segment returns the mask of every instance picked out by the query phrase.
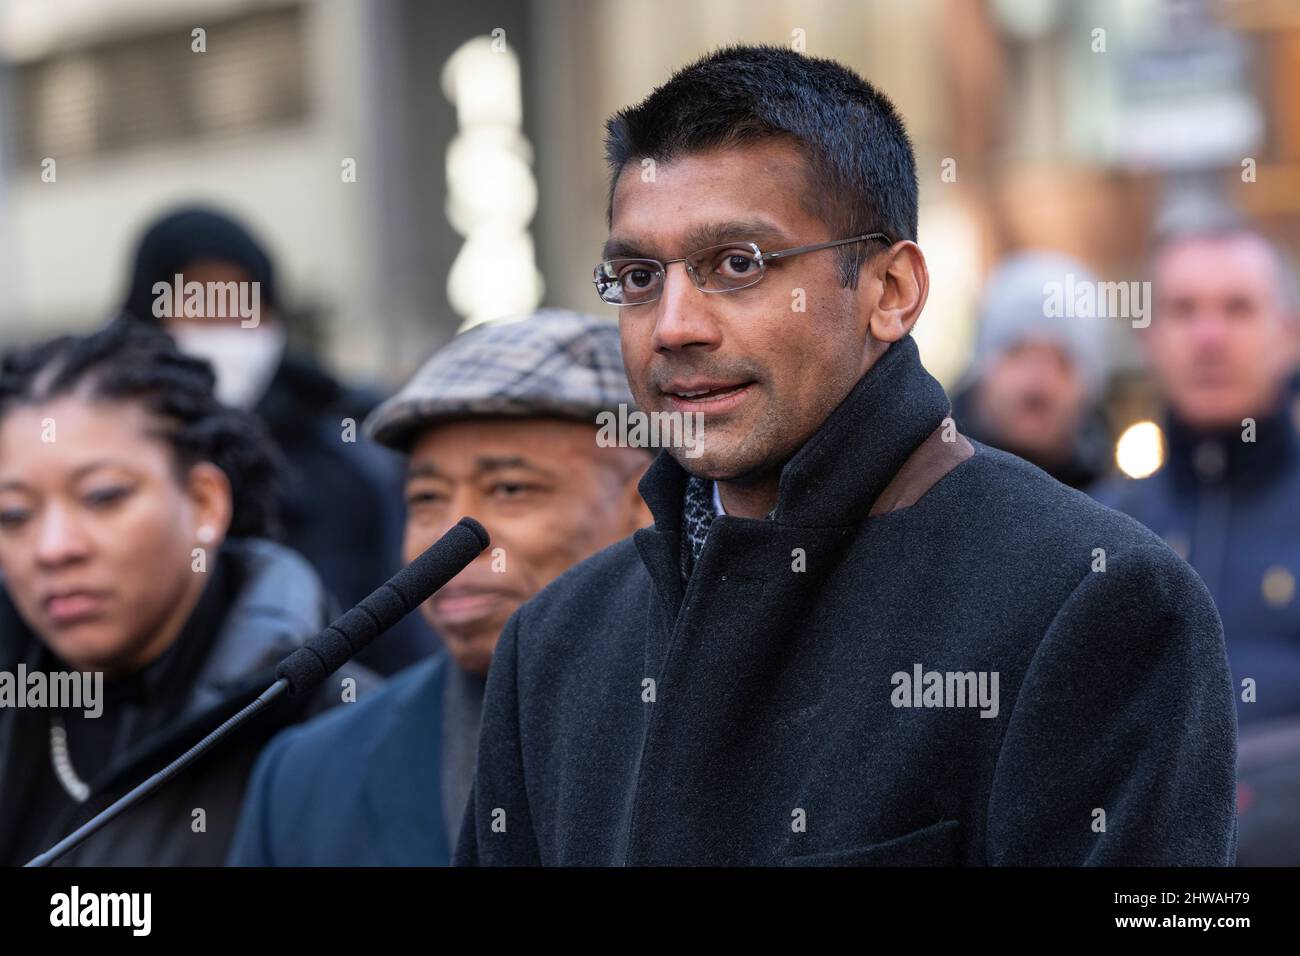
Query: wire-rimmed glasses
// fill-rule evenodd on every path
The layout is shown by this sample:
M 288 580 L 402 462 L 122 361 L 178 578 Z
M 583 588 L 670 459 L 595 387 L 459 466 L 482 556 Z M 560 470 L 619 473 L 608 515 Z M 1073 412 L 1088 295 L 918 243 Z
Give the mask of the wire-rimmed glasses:
M 864 235 L 765 253 L 754 242 L 734 241 L 709 246 L 684 257 L 662 261 L 646 258 L 614 258 L 603 261 L 595 267 L 593 281 L 602 301 L 619 306 L 633 306 L 653 302 L 661 296 L 668 266 L 675 262 L 683 262 L 696 287 L 704 293 L 732 292 L 755 285 L 764 277 L 767 262 L 856 242 L 875 240 L 891 241 L 885 233 L 873 233 Z

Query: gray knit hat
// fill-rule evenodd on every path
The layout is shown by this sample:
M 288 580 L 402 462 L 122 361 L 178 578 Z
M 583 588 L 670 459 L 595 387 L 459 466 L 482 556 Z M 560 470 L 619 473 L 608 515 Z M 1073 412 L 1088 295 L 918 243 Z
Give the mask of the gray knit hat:
M 1005 351 L 1030 338 L 1044 338 L 1056 343 L 1072 361 L 1094 395 L 1105 381 L 1106 319 L 1071 315 L 1053 316 L 1045 314 L 1048 283 L 1077 288 L 1097 280 L 1083 263 L 1062 254 L 1042 250 L 1015 255 L 1004 261 L 988 280 L 980 301 L 974 351 L 967 379 L 978 381 Z
M 566 310 L 545 309 L 526 316 L 492 321 L 467 330 L 436 351 L 405 386 L 371 413 L 364 425 L 365 432 L 377 442 L 401 450 L 408 449 L 415 433 L 441 421 L 471 417 L 552 417 L 592 423 L 594 428 L 598 412 L 634 405 L 622 364 L 618 325 L 603 319 Z

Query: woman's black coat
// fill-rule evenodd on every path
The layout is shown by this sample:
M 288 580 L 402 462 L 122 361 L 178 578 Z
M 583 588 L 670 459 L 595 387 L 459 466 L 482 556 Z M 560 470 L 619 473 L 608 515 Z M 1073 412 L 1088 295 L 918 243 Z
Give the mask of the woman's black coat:
M 49 710 L 0 708 L 0 861 L 16 864 L 15 847 L 36 843 L 45 849 L 165 765 L 253 699 L 273 681 L 276 663 L 327 624 L 328 599 L 316 574 L 299 554 L 263 539 L 228 540 L 218 555 L 224 588 L 231 598 L 214 602 L 206 592 L 195 613 L 217 613 L 220 620 L 187 623 L 182 640 L 208 628 L 212 631 L 211 646 L 191 670 L 178 716 L 112 756 L 103 771 L 87 781 L 93 793 L 85 804 L 72 803 L 40 834 L 29 833 L 31 789 L 50 761 Z M 247 781 L 257 754 L 276 731 L 343 700 L 342 679 L 353 678 L 359 695 L 378 683 L 366 669 L 350 664 L 325 683 L 316 696 L 303 703 L 284 697 L 139 805 L 124 813 L 55 865 L 222 865 L 232 840 Z M 31 670 L 48 659 L 0 587 L 0 669 L 15 673 L 20 660 Z

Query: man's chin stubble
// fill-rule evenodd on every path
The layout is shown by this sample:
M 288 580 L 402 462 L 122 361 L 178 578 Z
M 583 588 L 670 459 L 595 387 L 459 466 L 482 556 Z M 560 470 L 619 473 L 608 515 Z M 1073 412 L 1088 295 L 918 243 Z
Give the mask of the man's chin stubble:
M 703 455 L 693 458 L 686 456 L 687 449 L 673 448 L 670 452 L 679 465 L 692 476 L 708 481 L 715 481 L 742 486 L 752 486 L 764 483 L 774 472 L 778 474 L 784 463 L 774 465 L 761 456 L 742 455 L 739 449 L 733 453 L 705 451 Z

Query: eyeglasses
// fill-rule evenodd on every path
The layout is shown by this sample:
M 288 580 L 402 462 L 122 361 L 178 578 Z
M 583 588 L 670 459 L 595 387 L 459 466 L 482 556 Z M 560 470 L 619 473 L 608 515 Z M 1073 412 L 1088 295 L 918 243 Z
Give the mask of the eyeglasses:
M 770 261 L 862 241 L 881 240 L 893 244 L 884 233 L 872 233 L 850 238 L 764 253 L 754 242 L 730 242 L 709 246 L 684 257 L 663 261 L 639 258 L 616 258 L 603 261 L 596 266 L 593 279 L 597 292 L 606 303 L 622 306 L 643 305 L 657 300 L 661 295 L 668 265 L 681 261 L 700 292 L 711 293 L 731 292 L 756 285 L 763 277 Z

